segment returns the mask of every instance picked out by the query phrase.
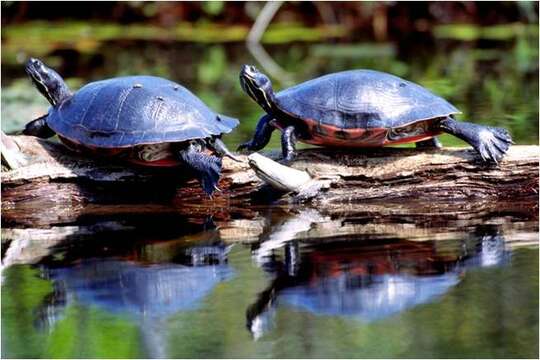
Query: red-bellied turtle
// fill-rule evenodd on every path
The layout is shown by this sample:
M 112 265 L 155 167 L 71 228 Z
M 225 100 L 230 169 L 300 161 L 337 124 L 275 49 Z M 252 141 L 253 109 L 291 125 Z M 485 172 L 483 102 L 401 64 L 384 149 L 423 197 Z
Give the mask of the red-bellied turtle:
M 23 134 L 47 138 L 56 134 L 67 147 L 77 151 L 108 156 L 122 156 L 128 161 L 147 166 L 176 166 L 184 164 L 197 176 L 206 193 L 212 194 L 220 177 L 222 161 L 221 156 L 226 155 L 236 160 L 220 139 L 222 133 L 228 133 L 239 124 L 239 120 L 214 113 L 197 97 L 181 85 L 162 78 L 150 76 L 135 76 L 121 77 L 89 83 L 73 94 L 59 74 L 36 59 L 30 59 L 26 66 L 26 71 L 39 91 L 44 95 L 51 104 L 48 114 L 27 124 Z M 209 154 L 207 150 L 212 151 L 219 156 Z
M 260 150 L 267 144 L 275 127 L 282 130 L 282 149 L 285 160 L 289 161 L 294 158 L 296 139 L 306 143 L 324 146 L 353 147 L 377 147 L 392 144 L 416 142 L 418 147 L 441 147 L 436 135 L 448 133 L 462 139 L 474 147 L 484 161 L 499 162 L 513 141 L 506 129 L 456 121 L 453 116 L 460 112 L 452 104 L 414 83 L 386 73 L 370 70 L 352 70 L 330 74 L 308 81 L 274 94 L 270 79 L 252 66 L 244 65 L 240 74 L 241 85 L 245 92 L 261 106 L 267 114 L 260 118 L 252 140 L 241 145 L 238 149 Z

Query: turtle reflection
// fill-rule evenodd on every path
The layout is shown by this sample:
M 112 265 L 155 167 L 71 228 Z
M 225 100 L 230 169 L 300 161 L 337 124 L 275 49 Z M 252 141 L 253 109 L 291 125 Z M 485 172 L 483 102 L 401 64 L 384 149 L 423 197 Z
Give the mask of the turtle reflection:
M 257 250 L 254 256 L 261 267 L 276 277 L 247 310 L 247 327 L 256 340 L 272 327 L 273 315 L 278 307 L 288 307 L 318 315 L 340 316 L 365 322 L 371 322 L 383 319 L 419 305 L 431 302 L 444 294 L 459 282 L 465 270 L 469 268 L 498 265 L 508 260 L 509 256 L 504 240 L 495 229 L 481 229 L 478 234 L 473 234 L 466 241 L 412 241 L 393 239 L 362 240 L 362 239 L 331 241 L 327 239 L 316 244 L 311 240 L 300 243 L 293 239 L 271 252 L 266 249 L 264 258 Z
M 145 318 L 164 318 L 177 312 L 195 309 L 217 284 L 233 277 L 233 271 L 227 263 L 227 257 L 230 247 L 220 245 L 185 248 L 175 260 L 181 263 L 147 264 L 130 260 L 110 259 L 84 259 L 71 266 L 44 270 L 44 275 L 53 282 L 54 291 L 45 298 L 41 307 L 38 311 L 38 326 L 45 327 L 52 325 L 62 313 L 63 308 L 73 302 L 85 305 L 96 306 L 109 312 Z

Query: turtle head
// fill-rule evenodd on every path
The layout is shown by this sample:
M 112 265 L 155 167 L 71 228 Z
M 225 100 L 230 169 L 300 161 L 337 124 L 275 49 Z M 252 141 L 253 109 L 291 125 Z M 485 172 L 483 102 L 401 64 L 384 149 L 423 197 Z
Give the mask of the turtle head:
M 26 64 L 25 70 L 32 80 L 35 85 L 42 95 L 44 95 L 50 103 L 54 106 L 62 102 L 72 95 L 69 88 L 60 75 L 55 71 L 47 66 L 41 61 L 31 57 Z
M 269 78 L 258 70 L 256 67 L 249 65 L 243 65 L 240 74 L 240 82 L 243 90 L 253 99 L 267 111 L 271 109 L 274 102 L 274 95 L 271 82 Z

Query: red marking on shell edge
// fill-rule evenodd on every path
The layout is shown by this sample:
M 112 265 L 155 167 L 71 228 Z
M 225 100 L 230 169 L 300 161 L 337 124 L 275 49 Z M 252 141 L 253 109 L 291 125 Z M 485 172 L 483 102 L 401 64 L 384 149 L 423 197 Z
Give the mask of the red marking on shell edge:
M 385 128 L 367 128 L 345 129 L 319 123 L 311 119 L 306 120 L 312 138 L 303 140 L 302 141 L 310 144 L 324 146 L 362 147 L 380 147 L 384 145 L 389 129 Z
M 176 167 L 181 165 L 180 161 L 177 160 L 173 158 L 169 158 L 153 161 L 149 161 L 139 160 L 134 158 L 130 158 L 126 160 L 134 164 L 151 167 Z
M 126 156 L 125 161 L 138 165 L 149 167 L 176 167 L 181 165 L 181 162 L 175 158 L 171 157 L 154 161 L 144 161 L 132 156 L 132 147 L 124 148 L 101 148 L 93 146 L 85 145 L 67 139 L 59 135 L 60 140 L 71 150 L 83 154 L 100 157 L 116 157 L 125 154 Z
M 440 131 L 431 131 L 426 129 L 425 133 L 407 136 L 394 140 L 388 139 L 388 134 L 391 129 L 387 128 L 364 128 L 344 129 L 329 125 L 322 124 L 312 119 L 304 119 L 308 129 L 311 138 L 299 140 L 305 143 L 321 146 L 359 147 L 380 147 L 390 145 L 408 143 L 412 143 L 429 139 L 440 134 Z M 283 128 L 281 124 L 277 124 L 279 129 Z M 418 125 L 428 122 L 429 120 L 425 122 L 419 122 Z

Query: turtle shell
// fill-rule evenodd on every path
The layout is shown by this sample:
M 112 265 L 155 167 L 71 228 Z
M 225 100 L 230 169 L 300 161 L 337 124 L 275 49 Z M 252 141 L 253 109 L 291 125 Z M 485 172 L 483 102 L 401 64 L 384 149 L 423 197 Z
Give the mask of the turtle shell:
M 326 75 L 297 85 L 276 94 L 276 104 L 285 113 L 306 123 L 310 136 L 302 141 L 319 145 L 377 146 L 393 143 L 407 142 L 424 140 L 439 133 L 431 130 L 430 122 L 434 119 L 449 116 L 460 112 L 453 105 L 421 86 L 393 75 L 371 70 L 352 70 Z
M 118 148 L 165 142 L 178 142 L 228 133 L 240 123 L 236 119 L 217 114 L 210 109 L 197 97 L 181 85 L 162 78 L 150 76 L 132 76 L 109 79 L 86 84 L 69 99 L 50 109 L 47 119 L 48 126 L 61 136 L 75 143 L 90 147 L 107 148 Z

